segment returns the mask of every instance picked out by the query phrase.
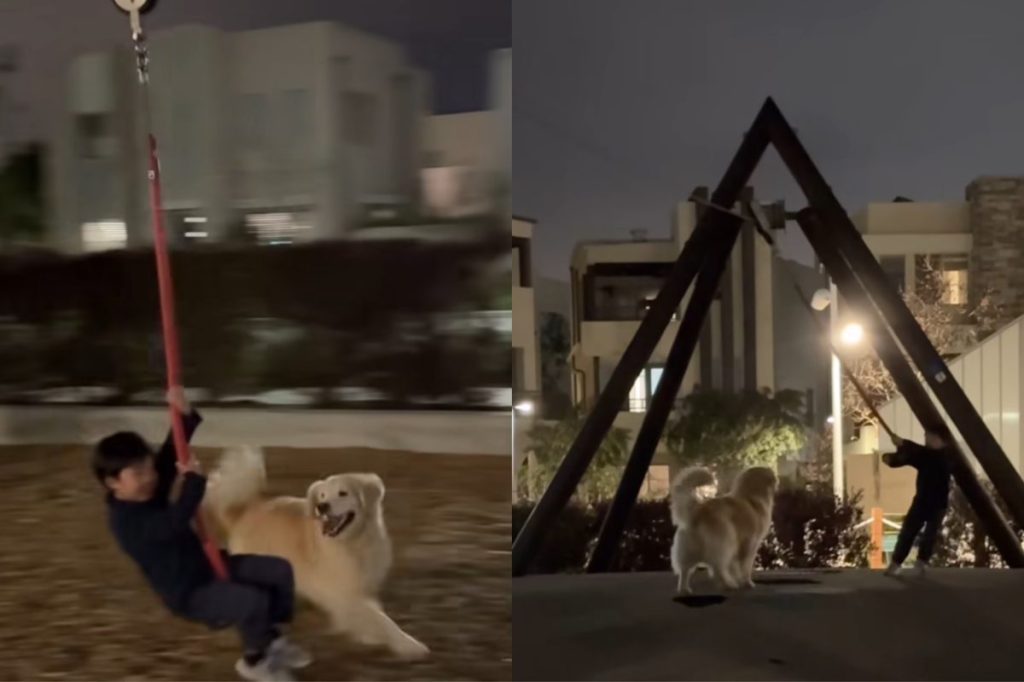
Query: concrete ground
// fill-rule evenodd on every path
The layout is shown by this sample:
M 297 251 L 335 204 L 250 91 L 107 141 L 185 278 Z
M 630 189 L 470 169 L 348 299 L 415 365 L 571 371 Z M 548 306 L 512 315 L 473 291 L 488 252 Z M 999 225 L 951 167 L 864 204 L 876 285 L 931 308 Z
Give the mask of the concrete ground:
M 673 601 L 675 578 L 667 573 L 535 576 L 513 580 L 513 676 L 521 680 L 1024 680 L 1024 571 L 941 569 L 921 579 L 892 579 L 868 570 L 765 573 L 756 579 L 764 582 L 752 591 L 731 594 L 722 602 L 699 607 Z M 708 582 L 695 583 L 699 595 L 713 594 Z

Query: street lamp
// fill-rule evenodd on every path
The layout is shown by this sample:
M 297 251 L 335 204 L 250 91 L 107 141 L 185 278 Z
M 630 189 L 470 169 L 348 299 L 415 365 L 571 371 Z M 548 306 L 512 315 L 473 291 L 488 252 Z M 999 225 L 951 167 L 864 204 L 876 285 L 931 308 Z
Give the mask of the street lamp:
M 526 416 L 533 415 L 535 408 L 534 402 L 527 400 L 522 400 L 518 402 L 513 402 L 513 407 L 511 413 L 511 432 L 512 488 L 512 497 L 513 501 L 517 501 L 517 464 L 515 444 L 516 424 L 516 413 Z
M 863 339 L 864 333 L 863 327 L 857 323 L 848 323 L 843 329 L 840 335 L 840 339 L 845 346 L 853 346 L 858 344 Z
M 833 492 L 835 496 L 842 500 L 845 496 L 842 424 L 842 366 L 838 355 L 833 351 L 831 361 L 831 401 L 832 413 L 827 421 L 832 427 Z M 830 339 L 839 339 L 844 346 L 854 346 L 864 339 L 864 329 L 859 323 L 848 323 L 837 335 L 836 331 L 839 325 L 838 306 L 838 292 L 834 282 L 830 281 L 830 289 L 819 289 L 812 295 L 811 306 L 818 311 L 823 311 L 831 306 L 830 313 Z

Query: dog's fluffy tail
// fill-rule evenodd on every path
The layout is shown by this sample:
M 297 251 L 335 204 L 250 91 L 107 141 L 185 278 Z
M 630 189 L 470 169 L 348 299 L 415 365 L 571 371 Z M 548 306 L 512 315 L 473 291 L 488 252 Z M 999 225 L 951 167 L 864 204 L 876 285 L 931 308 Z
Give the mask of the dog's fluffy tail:
M 249 505 L 259 497 L 265 486 L 266 475 L 263 455 L 260 449 L 247 446 L 237 446 L 226 449 L 215 470 L 210 474 L 205 503 L 223 529 L 229 530 Z
M 679 528 L 687 528 L 693 513 L 700 504 L 700 500 L 697 494 L 697 489 L 717 483 L 714 476 L 708 469 L 701 467 L 690 467 L 679 472 L 673 480 L 670 491 L 671 501 L 671 511 L 673 523 Z

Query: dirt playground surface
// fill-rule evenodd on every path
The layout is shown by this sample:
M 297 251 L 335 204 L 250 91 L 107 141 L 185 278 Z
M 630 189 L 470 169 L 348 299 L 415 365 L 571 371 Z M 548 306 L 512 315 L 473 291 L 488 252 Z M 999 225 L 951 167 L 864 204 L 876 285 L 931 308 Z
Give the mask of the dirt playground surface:
M 101 494 L 87 467 L 87 449 L 0 446 L 0 680 L 232 680 L 240 646 L 235 631 L 214 631 L 173 618 L 145 586 L 136 568 L 117 550 L 107 530 Z M 359 449 L 327 450 L 270 449 L 267 453 L 270 493 L 302 495 L 312 480 L 343 471 L 376 471 L 386 483 L 385 519 L 395 547 L 395 564 L 382 599 L 386 611 L 405 630 L 431 648 L 433 654 L 423 662 L 407 663 L 326 632 L 326 619 L 312 607 L 302 603 L 290 634 L 311 649 L 317 661 L 297 676 L 301 680 L 511 680 L 510 509 L 509 461 L 506 457 L 429 455 Z M 217 452 L 200 449 L 198 454 L 207 470 L 214 464 Z

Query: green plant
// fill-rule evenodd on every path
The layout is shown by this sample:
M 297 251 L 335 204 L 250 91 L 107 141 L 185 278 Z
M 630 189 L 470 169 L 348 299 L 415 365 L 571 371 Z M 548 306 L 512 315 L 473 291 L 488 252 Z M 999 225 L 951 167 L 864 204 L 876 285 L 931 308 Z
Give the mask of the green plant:
M 870 541 L 867 531 L 855 527 L 863 515 L 857 498 L 843 502 L 834 497 L 830 489 L 820 486 L 782 488 L 776 498 L 772 529 L 759 550 L 756 565 L 758 569 L 795 569 L 866 566 Z M 670 553 L 675 531 L 672 525 L 668 500 L 643 500 L 636 504 L 624 530 L 611 570 L 621 572 L 670 570 Z M 539 572 L 581 572 L 585 566 L 610 503 L 604 500 L 595 504 L 571 503 L 555 521 L 534 567 Z M 513 507 L 513 538 L 532 510 L 532 502 L 522 502 Z
M 547 487 L 583 425 L 584 415 L 577 410 L 565 418 L 552 422 L 537 422 L 528 433 L 528 449 L 530 453 L 525 466 L 520 468 L 520 479 L 518 483 L 522 494 L 527 499 L 536 499 Z M 602 442 L 575 493 L 575 498 L 583 503 L 591 503 L 612 497 L 618 484 L 629 451 L 629 432 L 621 428 L 613 427 Z
M 563 418 L 572 408 L 571 400 L 564 387 L 564 380 L 568 366 L 568 356 L 570 349 L 569 331 L 566 319 L 560 314 L 548 312 L 541 315 L 539 332 L 541 360 L 541 372 L 543 400 L 545 416 L 552 418 Z
M 759 549 L 757 563 L 761 569 L 789 568 L 866 567 L 871 540 L 866 530 L 855 528 L 863 516 L 859 493 L 844 502 L 835 497 L 829 485 L 814 484 L 801 486 L 784 486 L 776 493 L 772 529 Z
M 796 452 L 807 443 L 807 433 L 802 414 L 804 398 L 799 391 L 783 390 L 773 394 L 769 391 L 733 393 L 715 390 L 697 390 L 683 399 L 680 409 L 666 432 L 666 444 L 669 451 L 681 466 L 703 465 L 723 473 L 736 472 L 750 466 L 774 466 L 780 457 Z
M 975 515 L 959 487 L 954 486 L 950 499 L 950 506 L 945 518 L 932 563 L 937 566 L 955 567 L 1004 568 L 1008 567 L 991 540 L 986 536 L 979 526 Z M 1007 519 L 1013 518 L 1001 496 L 996 493 L 994 486 L 989 481 L 985 480 L 981 482 Z M 1018 538 L 1024 537 L 1024 533 L 1010 522 Z

